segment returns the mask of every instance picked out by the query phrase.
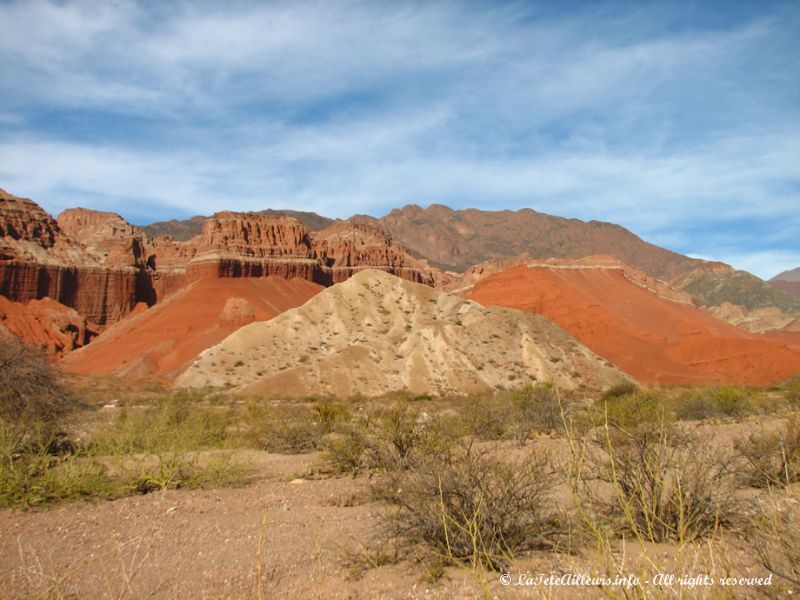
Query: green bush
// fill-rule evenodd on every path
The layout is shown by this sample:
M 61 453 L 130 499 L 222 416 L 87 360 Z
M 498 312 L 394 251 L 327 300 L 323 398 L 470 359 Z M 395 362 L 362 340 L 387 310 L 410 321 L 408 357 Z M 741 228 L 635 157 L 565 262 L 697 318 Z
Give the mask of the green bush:
M 795 406 L 800 406 L 800 376 L 796 376 L 787 383 L 785 387 L 785 397 L 787 401 L 791 404 Z
M 343 433 L 333 433 L 327 436 L 323 443 L 324 454 L 323 459 L 331 472 L 337 474 L 346 474 L 355 475 L 366 466 L 364 458 L 366 447 L 363 434 L 355 428 L 351 428 Z
M 682 397 L 677 403 L 676 410 L 678 417 L 685 420 L 700 420 L 710 418 L 742 416 L 756 411 L 751 397 L 753 392 L 732 386 L 720 386 L 718 387 L 706 387 L 695 389 Z
M 638 427 L 642 425 L 655 425 L 672 419 L 672 415 L 666 406 L 663 397 L 652 391 L 643 391 L 638 389 L 626 395 L 605 395 L 592 406 L 590 412 L 592 420 L 595 425 L 603 425 L 608 424 L 618 429 L 629 429 Z
M 0 419 L 0 506 L 31 506 L 88 496 L 105 497 L 112 495 L 112 489 L 103 467 L 95 461 L 79 459 L 72 454 L 54 455 L 52 449 L 55 440 L 43 434 L 32 435 L 32 441 L 23 441 L 18 430 Z
M 96 455 L 108 455 L 123 456 L 141 453 L 156 454 L 166 451 L 195 451 L 224 447 L 229 438 L 229 429 L 232 423 L 232 416 L 229 410 L 202 407 L 179 396 L 172 396 L 159 406 L 122 409 L 111 425 L 96 433 L 91 440 L 92 453 Z
M 641 391 L 639 387 L 634 382 L 625 382 L 613 386 L 606 391 L 601 398 L 605 401 L 611 401 L 626 397 L 635 395 Z
M 170 488 L 234 484 L 242 478 L 245 468 L 233 462 L 229 453 L 209 451 L 225 447 L 228 443 L 230 418 L 227 412 L 200 407 L 177 394 L 162 405 L 125 409 L 108 425 L 102 428 L 83 444 L 71 444 L 47 424 L 30 426 L 25 432 L 0 419 L 0 504 L 8 506 L 31 506 L 84 497 L 109 498 Z

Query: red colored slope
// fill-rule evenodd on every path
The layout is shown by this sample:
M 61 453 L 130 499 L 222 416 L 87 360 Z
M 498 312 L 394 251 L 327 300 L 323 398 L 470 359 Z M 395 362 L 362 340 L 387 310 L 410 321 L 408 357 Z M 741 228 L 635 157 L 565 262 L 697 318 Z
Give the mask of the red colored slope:
M 620 269 L 584 269 L 532 268 L 522 265 L 485 278 L 475 285 L 467 297 L 485 305 L 499 305 L 535 312 L 553 320 L 591 349 L 643 383 L 695 384 L 708 383 L 732 383 L 746 385 L 761 385 L 783 380 L 800 371 L 800 353 L 792 350 L 784 343 L 746 332 L 714 318 L 696 307 L 663 299 L 629 281 Z
M 184 289 L 151 308 L 131 315 L 105 331 L 88 346 L 65 357 L 60 364 L 67 370 L 83 374 L 158 375 L 174 376 L 180 373 L 199 353 L 220 341 L 240 327 L 250 322 L 267 320 L 291 308 L 299 306 L 325 288 L 303 279 L 287 279 L 280 277 L 261 278 L 206 278 L 195 281 Z

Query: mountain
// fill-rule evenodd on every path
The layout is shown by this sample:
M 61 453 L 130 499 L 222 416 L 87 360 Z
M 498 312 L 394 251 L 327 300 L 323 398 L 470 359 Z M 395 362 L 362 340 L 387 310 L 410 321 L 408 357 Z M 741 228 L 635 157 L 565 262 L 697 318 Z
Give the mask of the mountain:
M 157 237 L 166 235 L 177 241 L 187 241 L 202 233 L 203 225 L 208 218 L 204 216 L 194 216 L 183 220 L 172 220 L 152 223 L 148 225 L 140 226 L 141 230 L 153 237 Z M 319 231 L 333 224 L 335 221 L 312 212 L 288 210 L 267 209 L 254 213 L 267 216 L 286 216 L 294 218 L 301 223 L 310 231 Z
M 800 299 L 800 267 L 794 269 L 785 271 L 777 275 L 769 281 L 774 286 L 779 288 L 797 298 Z
M 298 396 L 331 394 L 341 396 L 360 394 L 375 396 L 401 389 L 430 394 L 469 393 L 547 380 L 570 390 L 580 385 L 596 389 L 624 381 L 625 377 L 550 321 L 538 316 L 502 308 L 489 308 L 377 270 L 363 270 L 341 284 L 325 289 L 299 308 L 289 310 L 271 320 L 244 326 L 215 346 L 207 350 L 175 381 L 178 386 L 233 385 L 239 391 L 262 395 Z
M 748 330 L 758 332 L 784 328 L 800 318 L 800 299 L 775 285 L 764 281 L 747 272 L 734 270 L 726 265 L 721 265 L 717 268 L 710 268 L 706 265 L 701 268 L 691 270 L 671 282 L 671 284 L 691 294 L 699 305 L 705 308 L 716 317 Z
M 461 291 L 467 298 L 488 306 L 498 305 L 527 311 L 550 318 L 595 352 L 641 382 L 667 384 L 723 384 L 762 385 L 781 381 L 800 371 L 800 353 L 789 348 L 786 344 L 749 333 L 716 319 L 690 302 L 657 287 L 625 265 L 601 261 L 594 265 L 585 261 L 554 261 L 550 263 L 521 264 L 477 279 L 472 286 Z
M 771 281 L 781 281 L 796 282 L 800 282 L 800 267 L 790 270 L 784 271 L 775 276 Z
M 410 204 L 379 219 L 367 216 L 334 221 L 309 212 L 268 210 L 255 213 L 222 212 L 178 223 L 185 241 L 158 234 L 158 227 L 142 228 L 131 225 L 116 213 L 78 208 L 65 210 L 55 220 L 32 201 L 0 191 L 0 294 L 8 300 L 0 309 L 3 327 L 59 355 L 88 343 L 95 335 L 127 317 L 132 311 L 154 306 L 198 281 L 226 281 L 272 277 L 303 280 L 326 287 L 343 281 L 364 269 L 380 269 L 411 281 L 447 290 L 483 274 L 477 270 L 513 264 L 520 250 L 532 261 L 576 260 L 604 253 L 631 265 L 626 272 L 649 278 L 648 287 L 673 294 L 689 293 L 694 303 L 719 318 L 754 332 L 777 331 L 796 332 L 800 327 L 800 299 L 777 287 L 797 285 L 783 280 L 771 284 L 723 264 L 692 259 L 648 243 L 618 225 L 555 217 L 530 210 L 489 212 L 472 209 L 457 211 L 436 204 L 424 209 Z M 47 299 L 56 303 L 47 306 L 29 303 Z M 440 271 L 436 264 L 462 273 Z M 234 297 L 220 290 L 221 298 Z
M 394 238 L 398 239 L 412 251 L 427 258 L 433 265 L 448 270 L 463 272 L 471 266 L 492 259 L 513 257 L 525 253 L 540 258 L 579 258 L 592 255 L 609 254 L 636 268 L 663 279 L 669 279 L 701 262 L 645 242 L 622 226 L 596 221 L 587 222 L 553 216 L 528 209 L 509 211 L 453 210 L 445 206 L 434 204 L 426 208 L 410 205 L 394 210 L 379 220 Z

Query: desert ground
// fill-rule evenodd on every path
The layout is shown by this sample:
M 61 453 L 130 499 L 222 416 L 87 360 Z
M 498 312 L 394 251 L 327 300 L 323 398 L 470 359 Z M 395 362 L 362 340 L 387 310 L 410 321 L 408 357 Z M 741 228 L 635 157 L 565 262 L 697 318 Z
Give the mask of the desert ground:
M 82 402 L 62 418 L 59 443 L 70 448 L 49 453 L 49 462 L 4 481 L 0 514 L 0 570 L 6 597 L 81 598 L 779 598 L 798 591 L 798 465 L 797 384 L 760 389 L 679 387 L 642 389 L 626 384 L 601 396 L 558 392 L 549 386 L 483 396 L 440 398 L 399 393 L 381 398 L 257 400 L 216 388 L 177 393 L 159 382 L 69 376 L 60 383 Z M 664 480 L 637 481 L 656 473 L 644 463 L 654 460 Z M 610 477 L 609 452 L 618 452 L 617 475 Z M 751 578 L 741 585 L 721 585 L 720 578 Z M 606 577 L 589 583 L 573 577 Z

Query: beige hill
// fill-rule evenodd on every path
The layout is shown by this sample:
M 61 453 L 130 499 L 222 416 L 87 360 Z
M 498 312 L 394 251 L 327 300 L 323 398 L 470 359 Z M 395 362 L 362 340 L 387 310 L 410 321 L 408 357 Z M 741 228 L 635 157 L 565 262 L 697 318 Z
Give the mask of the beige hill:
M 551 381 L 569 390 L 578 387 L 601 388 L 626 380 L 626 376 L 586 348 L 554 323 L 536 315 L 499 307 L 489 308 L 377 270 L 366 270 L 323 291 L 299 308 L 292 309 L 268 321 L 246 325 L 203 353 L 175 382 L 181 387 L 222 386 L 231 385 L 240 391 L 275 396 L 300 396 L 326 394 L 375 396 L 401 389 L 430 394 L 469 393 L 500 387 L 511 387 L 534 381 Z

